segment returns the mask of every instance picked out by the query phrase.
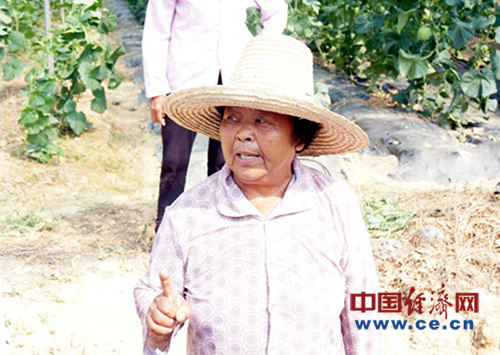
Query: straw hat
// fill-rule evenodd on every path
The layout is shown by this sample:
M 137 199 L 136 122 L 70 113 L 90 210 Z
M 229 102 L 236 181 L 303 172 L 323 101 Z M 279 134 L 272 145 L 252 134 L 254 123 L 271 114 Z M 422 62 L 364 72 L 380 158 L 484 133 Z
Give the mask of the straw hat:
M 244 107 L 294 116 L 319 123 L 320 129 L 308 148 L 298 155 L 313 156 L 353 152 L 363 149 L 368 143 L 368 137 L 360 128 L 342 116 L 332 112 L 314 102 L 313 64 L 311 51 L 300 41 L 284 35 L 260 35 L 249 41 L 239 62 L 229 85 L 196 87 L 180 90 L 169 95 L 165 100 L 164 105 L 167 115 L 174 121 L 187 129 L 201 133 L 211 138 L 220 140 L 219 129 L 221 118 L 216 108 L 221 106 L 228 107 Z

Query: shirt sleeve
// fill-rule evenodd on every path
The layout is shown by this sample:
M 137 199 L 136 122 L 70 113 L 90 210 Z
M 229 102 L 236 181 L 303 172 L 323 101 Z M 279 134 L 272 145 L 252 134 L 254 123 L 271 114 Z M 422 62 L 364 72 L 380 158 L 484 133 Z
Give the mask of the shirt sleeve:
M 176 0 L 149 0 L 147 7 L 142 42 L 143 71 L 146 94 L 149 98 L 163 95 L 172 92 L 167 78 L 168 55 L 171 38 L 171 30 L 175 14 Z
M 154 299 L 162 292 L 159 276 L 160 271 L 167 270 L 170 275 L 177 290 L 182 294 L 184 290 L 184 282 L 183 261 L 182 252 L 168 214 L 166 213 L 161 224 L 152 247 L 150 263 L 148 270 L 144 276 L 140 279 L 134 290 L 134 294 L 137 311 L 142 323 L 144 340 L 146 340 L 147 329 L 145 323 L 145 316 Z M 157 349 L 151 349 L 144 341 L 144 355 L 157 355 Z M 165 346 L 160 351 L 168 352 L 170 346 L 170 342 L 165 342 Z M 175 336 L 175 332 L 173 332 L 171 339 Z
M 379 319 L 377 311 L 370 311 L 364 312 L 351 310 L 351 294 L 359 294 L 363 292 L 374 295 L 375 299 L 379 289 L 378 280 L 369 238 L 362 216 L 357 196 L 351 188 L 343 183 L 336 183 L 342 187 L 340 192 L 336 194 L 337 210 L 340 215 L 344 230 L 345 242 L 345 249 L 341 262 L 346 282 L 346 288 L 344 306 L 340 317 L 344 346 L 346 355 L 371 354 L 383 354 L 383 335 L 381 331 L 375 329 L 373 325 L 366 329 L 358 329 L 355 322 Z M 366 305 L 371 305 L 368 300 Z
M 282 33 L 287 23 L 288 7 L 286 3 L 282 0 L 254 0 L 255 6 L 261 10 L 261 23 L 263 27 L 262 34 L 272 34 L 277 35 Z

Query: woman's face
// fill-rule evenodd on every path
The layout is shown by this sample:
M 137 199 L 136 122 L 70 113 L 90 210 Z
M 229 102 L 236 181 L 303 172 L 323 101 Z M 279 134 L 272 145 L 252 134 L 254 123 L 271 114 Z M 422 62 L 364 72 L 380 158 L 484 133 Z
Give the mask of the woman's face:
M 226 107 L 220 126 L 220 134 L 223 154 L 226 162 L 233 173 L 236 183 L 251 186 L 279 185 L 285 183 L 291 176 L 291 164 L 296 151 L 303 148 L 303 144 L 296 146 L 292 140 L 293 128 L 293 122 L 289 116 L 271 112 L 238 107 Z

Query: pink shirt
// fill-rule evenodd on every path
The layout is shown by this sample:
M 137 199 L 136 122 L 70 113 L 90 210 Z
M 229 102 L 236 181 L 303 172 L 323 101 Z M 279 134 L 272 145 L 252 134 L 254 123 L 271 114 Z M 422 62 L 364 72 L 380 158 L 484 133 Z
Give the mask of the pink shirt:
M 383 337 L 374 330 L 357 330 L 354 321 L 373 318 L 374 312 L 363 313 L 349 310 L 350 293 L 379 292 L 378 283 L 368 236 L 362 218 L 356 196 L 350 187 L 302 164 L 296 159 L 293 164 L 294 174 L 282 200 L 267 219 L 248 201 L 235 183 L 227 166 L 198 185 L 184 193 L 167 209 L 153 246 L 149 270 L 140 280 L 135 290 L 136 306 L 143 321 L 152 300 L 161 292 L 158 274 L 163 269 L 168 270 L 176 286 L 193 308 L 188 329 L 188 354 L 284 354 L 344 354 L 371 354 L 381 354 Z M 145 349 L 145 354 L 154 354 L 153 349 Z
M 147 97 L 160 96 L 184 88 L 195 86 L 216 85 L 220 70 L 224 84 L 229 82 L 234 68 L 242 53 L 247 41 L 252 37 L 245 24 L 247 7 L 255 7 L 261 9 L 262 17 L 263 33 L 281 34 L 287 22 L 287 6 L 284 0 L 149 0 L 144 28 L 142 45 L 145 87 Z

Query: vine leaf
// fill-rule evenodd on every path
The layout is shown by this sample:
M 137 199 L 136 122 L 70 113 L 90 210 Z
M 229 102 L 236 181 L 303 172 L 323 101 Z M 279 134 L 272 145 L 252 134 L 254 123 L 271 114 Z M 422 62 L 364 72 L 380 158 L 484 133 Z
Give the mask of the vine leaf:
M 16 58 L 12 58 L 7 62 L 3 64 L 3 78 L 5 81 L 9 81 L 20 75 L 25 65 L 26 64 Z
M 471 71 L 464 73 L 462 77 L 461 88 L 466 96 L 471 97 L 469 98 L 487 97 L 497 92 L 496 84 L 494 76 L 492 72 L 486 72 L 482 73 L 476 70 L 471 70 Z
M 92 72 L 94 68 L 94 67 L 91 63 L 87 62 L 81 62 L 80 67 L 79 66 L 78 71 L 85 86 L 93 91 L 101 89 L 102 87 L 99 81 L 95 79 L 95 78 Z
M 450 28 L 449 33 L 452 40 L 451 46 L 456 49 L 461 49 L 466 45 L 468 41 L 474 37 L 474 30 L 472 24 L 465 23 L 459 20 L 452 21 Z
M 496 50 L 491 53 L 490 61 L 492 68 L 493 71 L 497 80 L 500 80 L 500 51 L 498 50 Z
M 400 50 L 400 55 L 398 59 L 399 69 L 401 74 L 407 78 L 411 80 L 422 78 L 428 73 L 429 63 L 427 59 L 415 54 L 407 53 L 406 51 Z
M 328 87 L 325 83 L 321 82 L 315 82 L 314 85 L 314 98 L 315 102 L 321 106 L 326 108 L 329 109 L 331 103 L 331 99 L 329 95 Z
M 78 135 L 82 134 L 87 128 L 87 124 L 85 116 L 82 112 L 76 112 L 74 111 L 69 113 L 66 117 L 66 121 L 75 134 Z
M 106 98 L 104 89 L 100 88 L 102 89 L 94 90 L 93 89 L 94 98 L 91 103 L 91 109 L 96 112 L 99 113 L 103 113 L 106 109 L 107 105 L 106 104 Z

